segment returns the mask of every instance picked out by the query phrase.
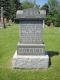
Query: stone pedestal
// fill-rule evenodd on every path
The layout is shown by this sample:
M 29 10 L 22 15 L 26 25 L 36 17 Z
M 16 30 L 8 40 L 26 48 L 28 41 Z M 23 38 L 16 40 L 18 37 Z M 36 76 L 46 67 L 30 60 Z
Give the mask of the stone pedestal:
M 30 14 L 30 13 L 26 15 L 24 12 L 26 11 L 24 10 L 22 14 L 20 12 L 20 16 L 18 18 L 19 12 L 18 10 L 17 14 L 18 13 L 16 17 L 17 18 L 17 22 L 18 20 L 20 24 L 19 31 L 19 42 L 17 46 L 17 50 L 13 57 L 13 62 L 12 60 L 13 66 L 13 68 L 48 68 L 49 63 L 49 59 L 48 55 L 45 55 L 45 49 L 44 51 L 45 45 L 43 42 L 43 34 L 42 36 L 43 32 L 42 34 L 43 30 L 44 23 L 43 25 L 44 20 L 43 22 L 44 18 L 44 15 L 40 14 L 36 14 L 36 16 L 35 13 L 37 11 L 32 12 L 31 12 L 31 9 L 30 10 L 31 14 L 32 13 L 31 15 Z M 33 16 L 31 16 L 33 14 L 35 14 Z M 27 12 L 26 13 L 28 12 L 26 9 Z
M 48 55 L 39 55 L 41 56 L 37 55 L 18 55 L 17 52 L 18 51 L 16 51 L 13 57 L 13 66 L 12 64 L 13 68 L 28 68 L 26 69 L 30 68 L 34 69 L 33 68 L 39 69 L 37 68 L 44 68 L 44 69 L 48 68 L 49 60 L 49 59 Z

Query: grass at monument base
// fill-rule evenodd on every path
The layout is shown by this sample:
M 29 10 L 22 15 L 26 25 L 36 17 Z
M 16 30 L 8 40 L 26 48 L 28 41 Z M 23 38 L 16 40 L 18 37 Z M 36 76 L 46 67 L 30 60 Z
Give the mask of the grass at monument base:
M 15 24 L 11 26 L 10 26 L 5 29 L 0 29 L 0 80 L 60 80 L 60 28 L 52 27 L 53 28 L 46 27 L 43 32 L 44 36 L 43 35 L 45 44 L 46 45 L 45 50 L 49 52 L 48 53 L 50 57 L 51 64 L 48 69 L 12 69 L 11 62 L 12 62 L 12 58 L 16 49 L 18 41 L 19 41 L 19 33 L 18 26 L 19 25 Z

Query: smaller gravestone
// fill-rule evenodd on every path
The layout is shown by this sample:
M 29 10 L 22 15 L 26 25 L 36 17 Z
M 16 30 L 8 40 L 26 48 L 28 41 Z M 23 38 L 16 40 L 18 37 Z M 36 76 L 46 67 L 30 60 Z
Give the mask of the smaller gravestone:
M 1 17 L 0 28 L 3 28 L 4 26 L 3 14 L 3 7 L 1 7 Z
M 51 22 L 50 27 L 54 27 L 54 24 L 52 23 Z
M 12 20 L 10 18 L 9 23 L 8 25 L 11 26 L 12 24 Z
M 5 26 L 7 23 L 7 19 L 5 17 L 4 20 Z

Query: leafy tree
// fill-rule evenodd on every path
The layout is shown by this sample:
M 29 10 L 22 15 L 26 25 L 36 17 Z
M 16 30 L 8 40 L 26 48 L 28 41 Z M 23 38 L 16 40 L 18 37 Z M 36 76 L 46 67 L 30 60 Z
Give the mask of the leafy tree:
M 50 10 L 52 12 L 56 10 L 57 11 L 59 3 L 58 4 L 58 0 L 48 0 L 49 11 Z
M 0 14 L 1 12 L 1 0 L 0 2 Z
M 16 6 L 16 10 L 22 9 L 22 5 L 19 0 L 14 0 L 15 6 Z
M 43 10 L 49 9 L 48 8 L 48 4 L 46 3 L 40 8 Z
M 22 4 L 22 7 L 23 9 L 30 8 L 34 7 L 34 3 L 27 1 L 29 0 L 24 0 Z
M 59 27 L 60 25 L 60 18 L 59 20 L 60 16 L 60 5 L 58 1 L 59 0 L 48 0 L 49 13 L 48 14 L 46 18 L 46 24 L 50 25 L 52 22 L 55 26 Z
M 58 10 L 57 8 L 58 13 L 60 13 L 60 3 L 58 6 Z
M 10 0 L 10 19 L 14 20 L 16 13 L 17 10 L 21 8 L 21 5 L 18 0 Z
M 2 6 L 4 10 L 4 17 L 9 18 L 10 12 L 10 0 L 1 0 L 0 3 L 1 3 L 0 10 Z
M 17 1 L 19 0 L 1 0 L 0 3 L 0 10 L 2 6 L 4 9 L 4 17 L 6 17 L 8 19 L 12 19 L 12 21 L 15 17 L 16 12 L 19 8 L 20 10 L 21 4 Z
M 14 1 L 15 0 L 10 0 L 10 14 L 9 18 L 13 20 L 15 18 L 16 10 L 16 5 Z
M 55 14 L 54 17 L 55 18 L 54 21 L 55 19 L 54 24 L 56 27 L 60 27 L 60 13 L 57 14 L 59 15 Z

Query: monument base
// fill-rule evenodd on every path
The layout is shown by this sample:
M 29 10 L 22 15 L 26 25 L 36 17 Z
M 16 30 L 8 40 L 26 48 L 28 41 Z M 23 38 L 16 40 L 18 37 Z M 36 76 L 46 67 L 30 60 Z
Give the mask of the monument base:
M 49 62 L 49 56 L 47 55 L 33 56 L 35 55 L 22 55 L 24 56 L 20 55 L 17 55 L 17 51 L 16 51 L 13 57 L 13 61 L 12 62 L 13 68 L 26 68 L 24 69 L 29 68 L 38 68 L 36 69 L 41 68 L 48 68 Z

